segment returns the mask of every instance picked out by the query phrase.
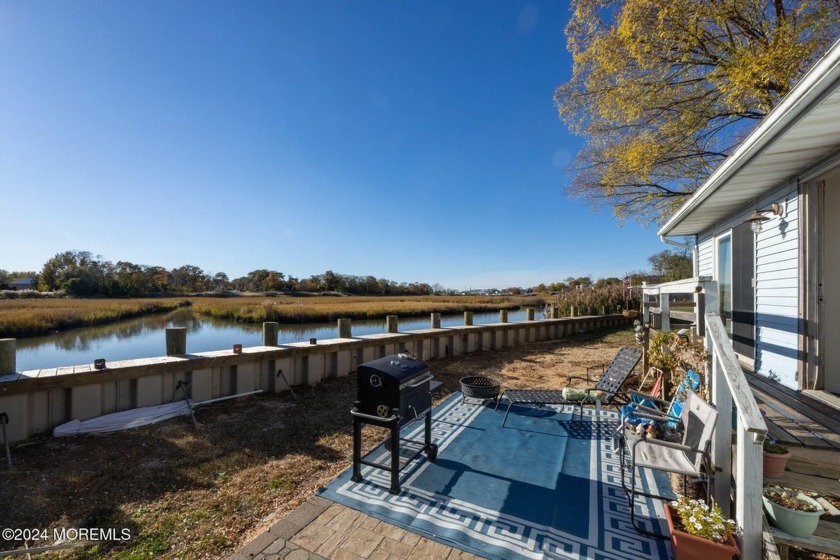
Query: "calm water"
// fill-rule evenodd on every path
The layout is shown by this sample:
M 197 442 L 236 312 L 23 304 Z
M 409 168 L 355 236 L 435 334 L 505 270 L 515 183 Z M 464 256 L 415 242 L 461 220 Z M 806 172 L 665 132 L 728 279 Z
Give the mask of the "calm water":
M 17 340 L 17 371 L 24 371 L 92 363 L 98 358 L 114 361 L 165 355 L 165 327 L 187 327 L 187 353 L 229 349 L 235 344 L 241 344 L 245 347 L 262 345 L 262 325 L 252 325 L 209 319 L 194 315 L 191 310 L 185 309 L 167 314 L 130 320 L 104 326 L 86 328 L 40 337 Z M 306 341 L 311 338 L 324 339 L 337 338 L 337 323 L 312 323 L 292 325 L 281 324 L 278 338 L 279 344 Z M 352 332 L 354 336 L 386 332 L 385 319 L 352 322 Z M 399 328 L 402 332 L 430 328 L 429 316 L 414 318 L 399 318 Z M 474 324 L 498 323 L 500 314 L 496 312 L 474 313 Z M 463 326 L 463 313 L 441 317 L 441 327 Z M 509 310 L 509 322 L 526 321 L 526 310 L 522 309 L 517 311 Z M 538 319 L 542 317 L 541 308 L 535 314 Z

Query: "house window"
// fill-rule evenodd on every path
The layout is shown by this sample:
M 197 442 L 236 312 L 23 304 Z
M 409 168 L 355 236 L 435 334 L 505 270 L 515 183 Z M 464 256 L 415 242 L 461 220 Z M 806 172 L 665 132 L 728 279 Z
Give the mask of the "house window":
M 727 332 L 731 335 L 732 329 L 732 288 L 733 284 L 732 265 L 731 254 L 732 256 L 731 236 L 727 236 L 719 239 L 717 243 L 717 277 L 719 288 L 720 314 L 725 326 Z

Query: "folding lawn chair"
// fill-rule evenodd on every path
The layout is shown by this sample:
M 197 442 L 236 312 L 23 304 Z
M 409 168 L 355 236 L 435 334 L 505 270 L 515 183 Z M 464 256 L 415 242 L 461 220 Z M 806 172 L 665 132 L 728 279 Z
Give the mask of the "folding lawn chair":
M 660 538 L 669 538 L 664 535 L 644 529 L 637 524 L 635 517 L 635 508 L 636 496 L 643 496 L 663 500 L 672 499 L 667 496 L 662 496 L 652 491 L 646 492 L 637 487 L 637 475 L 641 468 L 685 475 L 683 493 L 685 493 L 686 478 L 693 478 L 704 484 L 706 502 L 710 499 L 711 465 L 709 454 L 710 443 L 718 416 L 718 410 L 689 389 L 680 417 L 683 430 L 682 441 L 678 443 L 643 436 L 636 439 L 622 439 L 620 452 L 621 470 L 621 484 L 628 497 L 632 525 L 639 533 Z M 626 480 L 629 473 L 629 486 Z M 629 469 L 626 463 L 629 457 Z
M 594 402 L 599 408 L 601 403 L 609 403 L 616 399 L 619 392 L 629 376 L 642 357 L 642 350 L 634 347 L 623 347 L 618 353 L 611 363 L 607 366 L 597 384 L 593 387 L 573 391 L 579 395 L 580 399 L 568 399 L 569 390 L 528 390 L 514 389 L 506 390 L 501 398 L 505 398 L 509 403 L 502 423 L 504 427 L 512 404 L 527 404 L 541 406 L 549 404 L 566 404 L 571 402 L 579 405 L 581 418 L 585 402 Z M 576 376 L 568 376 L 567 385 L 574 379 L 584 379 Z

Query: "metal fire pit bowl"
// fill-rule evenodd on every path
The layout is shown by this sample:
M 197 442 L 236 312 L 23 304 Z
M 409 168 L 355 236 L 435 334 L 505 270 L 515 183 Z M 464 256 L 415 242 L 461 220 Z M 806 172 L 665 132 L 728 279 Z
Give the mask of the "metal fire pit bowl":
M 463 398 L 470 398 L 486 400 L 487 399 L 498 399 L 500 391 L 500 382 L 493 378 L 482 376 L 461 377 L 460 382 Z

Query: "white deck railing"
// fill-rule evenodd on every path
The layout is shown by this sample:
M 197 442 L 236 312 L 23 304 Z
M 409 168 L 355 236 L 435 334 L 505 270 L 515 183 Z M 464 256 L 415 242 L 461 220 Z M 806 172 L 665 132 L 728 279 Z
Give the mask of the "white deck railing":
M 767 433 L 767 426 L 761 414 L 719 315 L 715 313 L 707 313 L 706 317 L 706 346 L 711 366 L 710 381 L 712 402 L 717 408 L 720 414 L 712 445 L 712 461 L 716 468 L 714 479 L 715 500 L 726 514 L 735 519 L 742 534 L 741 541 L 742 558 L 760 558 L 762 554 L 762 446 Z M 736 413 L 734 483 L 733 487 L 733 466 L 731 430 L 723 429 L 729 426 L 733 405 Z M 730 497 L 734 497 L 735 510 L 733 515 L 730 504 Z
M 712 445 L 712 461 L 715 467 L 714 480 L 714 498 L 725 514 L 737 522 L 741 535 L 741 558 L 757 559 L 762 557 L 763 535 L 762 518 L 762 446 L 767 433 L 767 426 L 760 412 L 718 312 L 719 303 L 717 282 L 708 277 L 698 277 L 652 286 L 644 286 L 644 296 L 659 296 L 662 318 L 661 331 L 670 330 L 670 312 L 669 299 L 671 294 L 694 294 L 696 334 L 705 336 L 705 348 L 708 354 L 706 384 L 712 402 L 719 410 L 719 418 Z M 651 303 L 645 298 L 643 312 L 645 324 L 649 324 Z M 735 463 L 733 469 L 732 430 L 735 434 Z M 733 406 L 735 413 L 734 422 L 732 416 Z M 701 306 L 700 294 L 704 295 Z
M 643 323 L 650 324 L 651 303 L 646 296 L 658 296 L 660 300 L 659 305 L 659 310 L 661 314 L 661 330 L 666 331 L 670 330 L 670 319 L 671 315 L 669 297 L 673 294 L 693 294 L 695 313 L 695 331 L 698 336 L 704 335 L 704 323 L 703 318 L 706 313 L 715 313 L 719 310 L 717 282 L 706 276 L 700 276 L 651 286 L 643 285 Z M 703 300 L 699 297 L 703 294 Z

